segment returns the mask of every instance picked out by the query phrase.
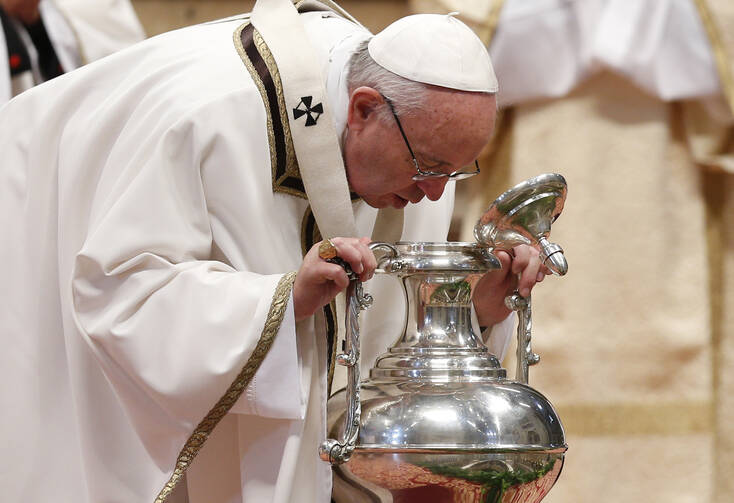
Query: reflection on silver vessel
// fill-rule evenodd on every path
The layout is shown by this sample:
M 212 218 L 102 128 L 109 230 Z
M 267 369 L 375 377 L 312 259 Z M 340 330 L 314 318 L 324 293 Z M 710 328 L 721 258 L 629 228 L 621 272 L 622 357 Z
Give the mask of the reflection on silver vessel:
M 547 242 L 550 222 L 531 224 L 535 231 L 527 232 L 529 214 L 551 221 L 557 217 L 565 197 L 565 182 L 560 175 L 542 175 L 510 190 L 497 201 L 515 198 L 490 223 L 495 227 L 476 243 L 416 243 L 378 244 L 378 271 L 399 277 L 408 302 L 407 322 L 396 343 L 378 358 L 367 379 L 360 383 L 357 371 L 359 354 L 357 312 L 365 303 L 355 289 L 349 288 L 347 351 L 339 360 L 349 367 L 350 384 L 330 397 L 328 404 L 328 440 L 322 447 L 320 456 L 334 465 L 334 502 L 440 502 L 537 503 L 548 493 L 560 474 L 566 449 L 565 435 L 557 413 L 543 395 L 527 385 L 527 368 L 538 360 L 530 348 L 530 301 L 516 295 L 507 299 L 520 316 L 517 380 L 510 380 L 494 355 L 489 352 L 471 324 L 471 293 L 483 273 L 501 266 L 492 252 L 495 243 L 488 241 L 498 228 L 505 239 L 501 246 L 507 249 L 522 241 L 537 245 L 541 237 L 550 246 L 547 256 L 564 274 L 567 267 L 560 247 Z M 518 224 L 506 215 L 513 211 L 520 216 Z M 506 238 L 514 233 L 519 236 L 515 241 Z M 497 200 L 488 211 L 496 209 Z
M 454 503 L 486 502 L 491 503 L 528 503 L 540 501 L 550 490 L 559 476 L 563 462 L 562 454 L 528 454 L 522 457 L 493 453 L 466 453 L 453 455 L 450 451 L 439 455 L 406 453 L 376 454 L 357 450 L 348 463 L 334 468 L 334 481 L 333 500 L 337 502 Z

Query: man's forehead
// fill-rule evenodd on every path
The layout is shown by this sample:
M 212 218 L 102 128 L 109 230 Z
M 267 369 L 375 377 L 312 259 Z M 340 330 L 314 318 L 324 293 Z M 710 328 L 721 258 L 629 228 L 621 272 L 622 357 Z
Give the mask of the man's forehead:
M 473 93 L 448 90 L 430 90 L 426 95 L 425 105 L 416 115 L 414 123 L 423 124 L 429 129 L 438 129 L 442 127 L 455 127 L 461 123 L 467 121 L 474 123 L 483 122 L 491 122 L 496 111 L 496 102 L 493 95 L 488 93 Z

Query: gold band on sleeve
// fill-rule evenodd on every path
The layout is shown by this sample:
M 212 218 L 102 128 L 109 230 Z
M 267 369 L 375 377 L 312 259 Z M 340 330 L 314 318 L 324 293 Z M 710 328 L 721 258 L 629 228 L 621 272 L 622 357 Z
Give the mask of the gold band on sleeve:
M 265 324 L 258 342 L 254 350 L 235 380 L 206 416 L 197 426 L 178 455 L 173 473 L 156 498 L 154 503 L 164 503 L 182 478 L 189 466 L 201 449 L 211 433 L 220 421 L 235 403 L 246 388 L 267 354 L 283 321 L 293 285 L 297 272 L 290 272 L 282 277 L 275 290 Z

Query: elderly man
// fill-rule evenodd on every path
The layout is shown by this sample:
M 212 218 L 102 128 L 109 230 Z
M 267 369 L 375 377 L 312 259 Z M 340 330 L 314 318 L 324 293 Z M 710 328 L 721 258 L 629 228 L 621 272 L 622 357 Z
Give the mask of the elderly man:
M 450 16 L 405 17 L 376 36 L 321 4 L 299 3 L 300 13 L 286 0 L 258 1 L 252 14 L 173 32 L 145 42 L 24 93 L 0 111 L 0 149 L 3 153 L 0 218 L 5 244 L 0 255 L 7 268 L 0 302 L 3 454 L 0 458 L 0 485 L 8 501 L 77 501 L 329 502 L 331 469 L 318 459 L 317 447 L 325 435 L 325 403 L 341 316 L 330 302 L 348 284 L 345 270 L 320 258 L 319 247 L 337 253 L 366 281 L 376 268 L 367 238 L 445 240 L 452 200 L 452 181 L 477 172 L 476 160 L 494 126 L 496 81 L 485 48 L 466 26 Z M 503 270 L 483 278 L 474 301 L 479 325 L 499 325 L 509 315 L 501 300 L 520 272 L 519 289 L 526 294 L 543 275 L 536 253 L 518 248 L 514 259 L 502 254 Z M 386 313 L 368 312 L 364 322 L 390 322 Z M 364 339 L 386 344 L 365 328 Z M 502 333 L 489 342 L 502 351 Z

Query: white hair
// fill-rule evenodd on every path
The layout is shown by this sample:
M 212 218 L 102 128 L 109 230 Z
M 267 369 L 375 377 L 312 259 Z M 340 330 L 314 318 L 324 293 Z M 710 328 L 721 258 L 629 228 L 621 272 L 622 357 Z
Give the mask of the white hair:
M 357 88 L 363 86 L 370 87 L 378 91 L 392 102 L 396 112 L 400 116 L 415 114 L 425 107 L 428 85 L 404 78 L 382 67 L 373 60 L 368 51 L 368 41 L 361 42 L 349 60 L 348 69 L 347 85 L 350 93 Z M 392 120 L 389 107 L 385 104 L 377 110 L 381 120 Z

